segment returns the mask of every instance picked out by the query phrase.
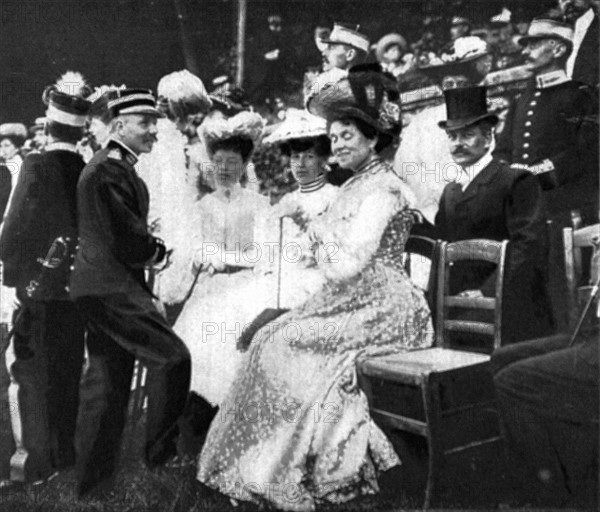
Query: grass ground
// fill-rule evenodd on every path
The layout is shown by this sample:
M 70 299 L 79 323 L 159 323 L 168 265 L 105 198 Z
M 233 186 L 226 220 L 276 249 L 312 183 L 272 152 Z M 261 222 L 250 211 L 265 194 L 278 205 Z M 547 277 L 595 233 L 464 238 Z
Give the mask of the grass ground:
M 197 482 L 193 465 L 184 468 L 148 470 L 142 462 L 141 450 L 144 437 L 143 420 L 128 430 L 124 439 L 119 468 L 114 484 L 101 499 L 76 499 L 73 471 L 64 473 L 44 486 L 38 487 L 30 485 L 8 497 L 0 497 L 0 512 L 221 512 L 253 512 L 259 510 L 255 505 L 242 502 L 235 506 L 228 499 Z M 416 510 L 421 508 L 423 493 L 422 483 L 425 475 L 426 467 L 423 463 L 423 447 L 416 447 L 412 440 L 410 453 L 406 451 L 406 443 L 393 438 L 396 448 L 403 451 L 404 467 L 390 471 L 381 478 L 381 494 L 360 498 L 343 506 L 330 506 L 319 509 L 325 512 L 339 512 Z M 468 509 L 496 509 L 498 500 L 494 492 L 484 492 L 467 484 L 458 499 L 454 498 L 443 508 Z M 489 483 L 481 482 L 490 491 Z
M 148 470 L 142 462 L 142 446 L 144 438 L 143 417 L 137 424 L 129 425 L 125 434 L 119 466 L 113 485 L 102 499 L 76 499 L 74 472 L 65 472 L 44 486 L 37 487 L 29 485 L 8 496 L 0 496 L 0 512 L 243 512 L 258 511 L 257 506 L 242 502 L 236 507 L 225 497 L 196 481 L 194 465 L 185 468 Z M 426 450 L 422 439 L 400 437 L 392 433 L 388 433 L 403 462 L 403 466 L 383 474 L 380 481 L 381 493 L 356 500 L 345 505 L 324 507 L 323 512 L 394 511 L 419 509 L 423 503 L 424 485 L 426 474 Z M 452 497 L 442 497 L 443 508 L 491 510 L 504 501 L 502 486 L 505 470 L 499 462 L 502 458 L 498 452 L 484 455 L 485 460 L 493 464 L 485 470 L 474 460 L 465 461 L 461 466 L 447 471 L 454 476 Z M 10 411 L 7 407 L 7 396 L 2 396 L 0 402 L 0 454 L 11 453 Z M 0 365 L 0 394 L 5 393 L 8 377 L 3 370 L 5 365 Z M 8 459 L 0 456 L 0 478 L 8 478 Z
M 75 480 L 73 471 L 68 471 L 42 486 L 27 485 L 8 496 L 0 497 L 0 512 L 202 512 L 206 511 L 225 512 L 244 512 L 257 511 L 258 507 L 252 504 L 242 502 L 235 506 L 227 498 L 204 486 L 195 479 L 195 465 L 182 468 L 148 470 L 142 461 L 142 444 L 144 437 L 143 420 L 127 430 L 124 440 L 118 472 L 113 485 L 101 499 L 77 499 L 75 493 Z M 343 506 L 334 506 L 323 508 L 326 512 L 397 510 L 415 509 L 418 501 L 407 497 L 389 482 L 379 495 L 362 498 Z

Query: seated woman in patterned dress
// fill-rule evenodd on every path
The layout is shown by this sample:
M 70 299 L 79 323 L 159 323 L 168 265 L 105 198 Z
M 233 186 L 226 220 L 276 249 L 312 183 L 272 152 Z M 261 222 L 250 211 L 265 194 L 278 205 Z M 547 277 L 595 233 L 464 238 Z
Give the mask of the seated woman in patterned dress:
M 309 103 L 309 110 L 328 119 L 333 153 L 342 167 L 353 170 L 355 175 L 342 186 L 337 197 L 321 217 L 312 223 L 313 238 L 318 244 L 317 258 L 327 283 L 312 299 L 283 315 L 254 336 L 246 365 L 239 371 L 208 434 L 198 465 L 198 480 L 232 498 L 270 505 L 282 510 L 313 510 L 320 503 L 342 503 L 362 494 L 378 492 L 377 474 L 401 463 L 388 440 L 370 417 L 366 396 L 357 386 L 355 364 L 358 357 L 398 352 L 430 346 L 433 338 L 430 316 L 424 296 L 409 280 L 399 258 L 414 218 L 403 196 L 400 178 L 376 154 L 393 140 L 391 133 L 400 121 L 398 105 L 389 103 L 380 74 L 363 69 L 321 90 Z

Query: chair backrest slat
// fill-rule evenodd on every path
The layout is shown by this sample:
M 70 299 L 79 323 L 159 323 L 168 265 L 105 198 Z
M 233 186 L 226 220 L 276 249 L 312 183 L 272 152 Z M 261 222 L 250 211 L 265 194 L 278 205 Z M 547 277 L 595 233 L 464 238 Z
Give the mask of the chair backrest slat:
M 436 315 L 436 345 L 441 346 L 448 346 L 446 332 L 460 332 L 490 336 L 493 340 L 493 349 L 498 348 L 501 343 L 502 321 L 502 297 L 506 256 L 508 241 L 499 241 L 483 239 L 472 239 L 454 242 L 441 242 L 438 269 L 438 285 Z M 463 297 L 456 295 L 450 295 L 450 276 L 453 263 L 460 261 L 482 261 L 496 264 L 496 272 L 495 293 L 494 297 Z M 493 311 L 493 321 L 488 322 L 447 318 L 449 308 L 456 308 L 474 310 Z
M 455 307 L 473 309 L 477 309 L 494 310 L 496 302 L 497 301 L 493 298 L 486 297 L 482 298 L 460 297 L 454 296 L 449 296 L 445 298 L 445 303 L 447 307 Z
M 447 331 L 462 332 L 466 332 L 476 334 L 481 334 L 494 337 L 495 331 L 494 325 L 484 322 L 461 320 L 445 320 L 444 327 Z
M 473 260 L 484 261 L 499 264 L 503 255 L 502 250 L 504 242 L 484 239 L 472 239 L 449 243 L 446 252 L 446 261 L 453 262 L 468 260 Z

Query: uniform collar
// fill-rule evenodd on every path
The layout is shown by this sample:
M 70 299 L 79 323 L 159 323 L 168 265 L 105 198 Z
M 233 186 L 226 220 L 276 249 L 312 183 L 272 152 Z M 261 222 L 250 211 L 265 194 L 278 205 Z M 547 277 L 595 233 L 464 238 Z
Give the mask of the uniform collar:
M 57 141 L 58 142 L 53 142 L 46 145 L 44 149 L 46 152 L 57 151 L 66 151 L 70 152 L 77 153 L 77 150 L 75 144 L 65 142 Z
M 120 141 L 110 138 L 106 147 L 110 150 L 108 154 L 109 157 L 112 158 L 123 160 L 132 166 L 134 166 L 138 160 L 137 155 L 126 145 Z
M 536 82 L 536 88 L 541 89 L 547 88 L 561 84 L 570 80 L 567 75 L 565 69 L 561 69 L 537 75 L 535 78 Z

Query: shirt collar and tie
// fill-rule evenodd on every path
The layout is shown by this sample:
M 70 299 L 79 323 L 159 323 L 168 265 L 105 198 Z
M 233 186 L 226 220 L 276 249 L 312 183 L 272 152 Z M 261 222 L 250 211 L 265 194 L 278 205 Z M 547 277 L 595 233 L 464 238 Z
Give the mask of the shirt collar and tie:
M 463 193 L 483 169 L 485 169 L 493 160 L 491 149 L 491 147 L 479 160 L 470 166 L 464 167 L 459 166 L 460 174 L 455 182 L 460 186 Z

